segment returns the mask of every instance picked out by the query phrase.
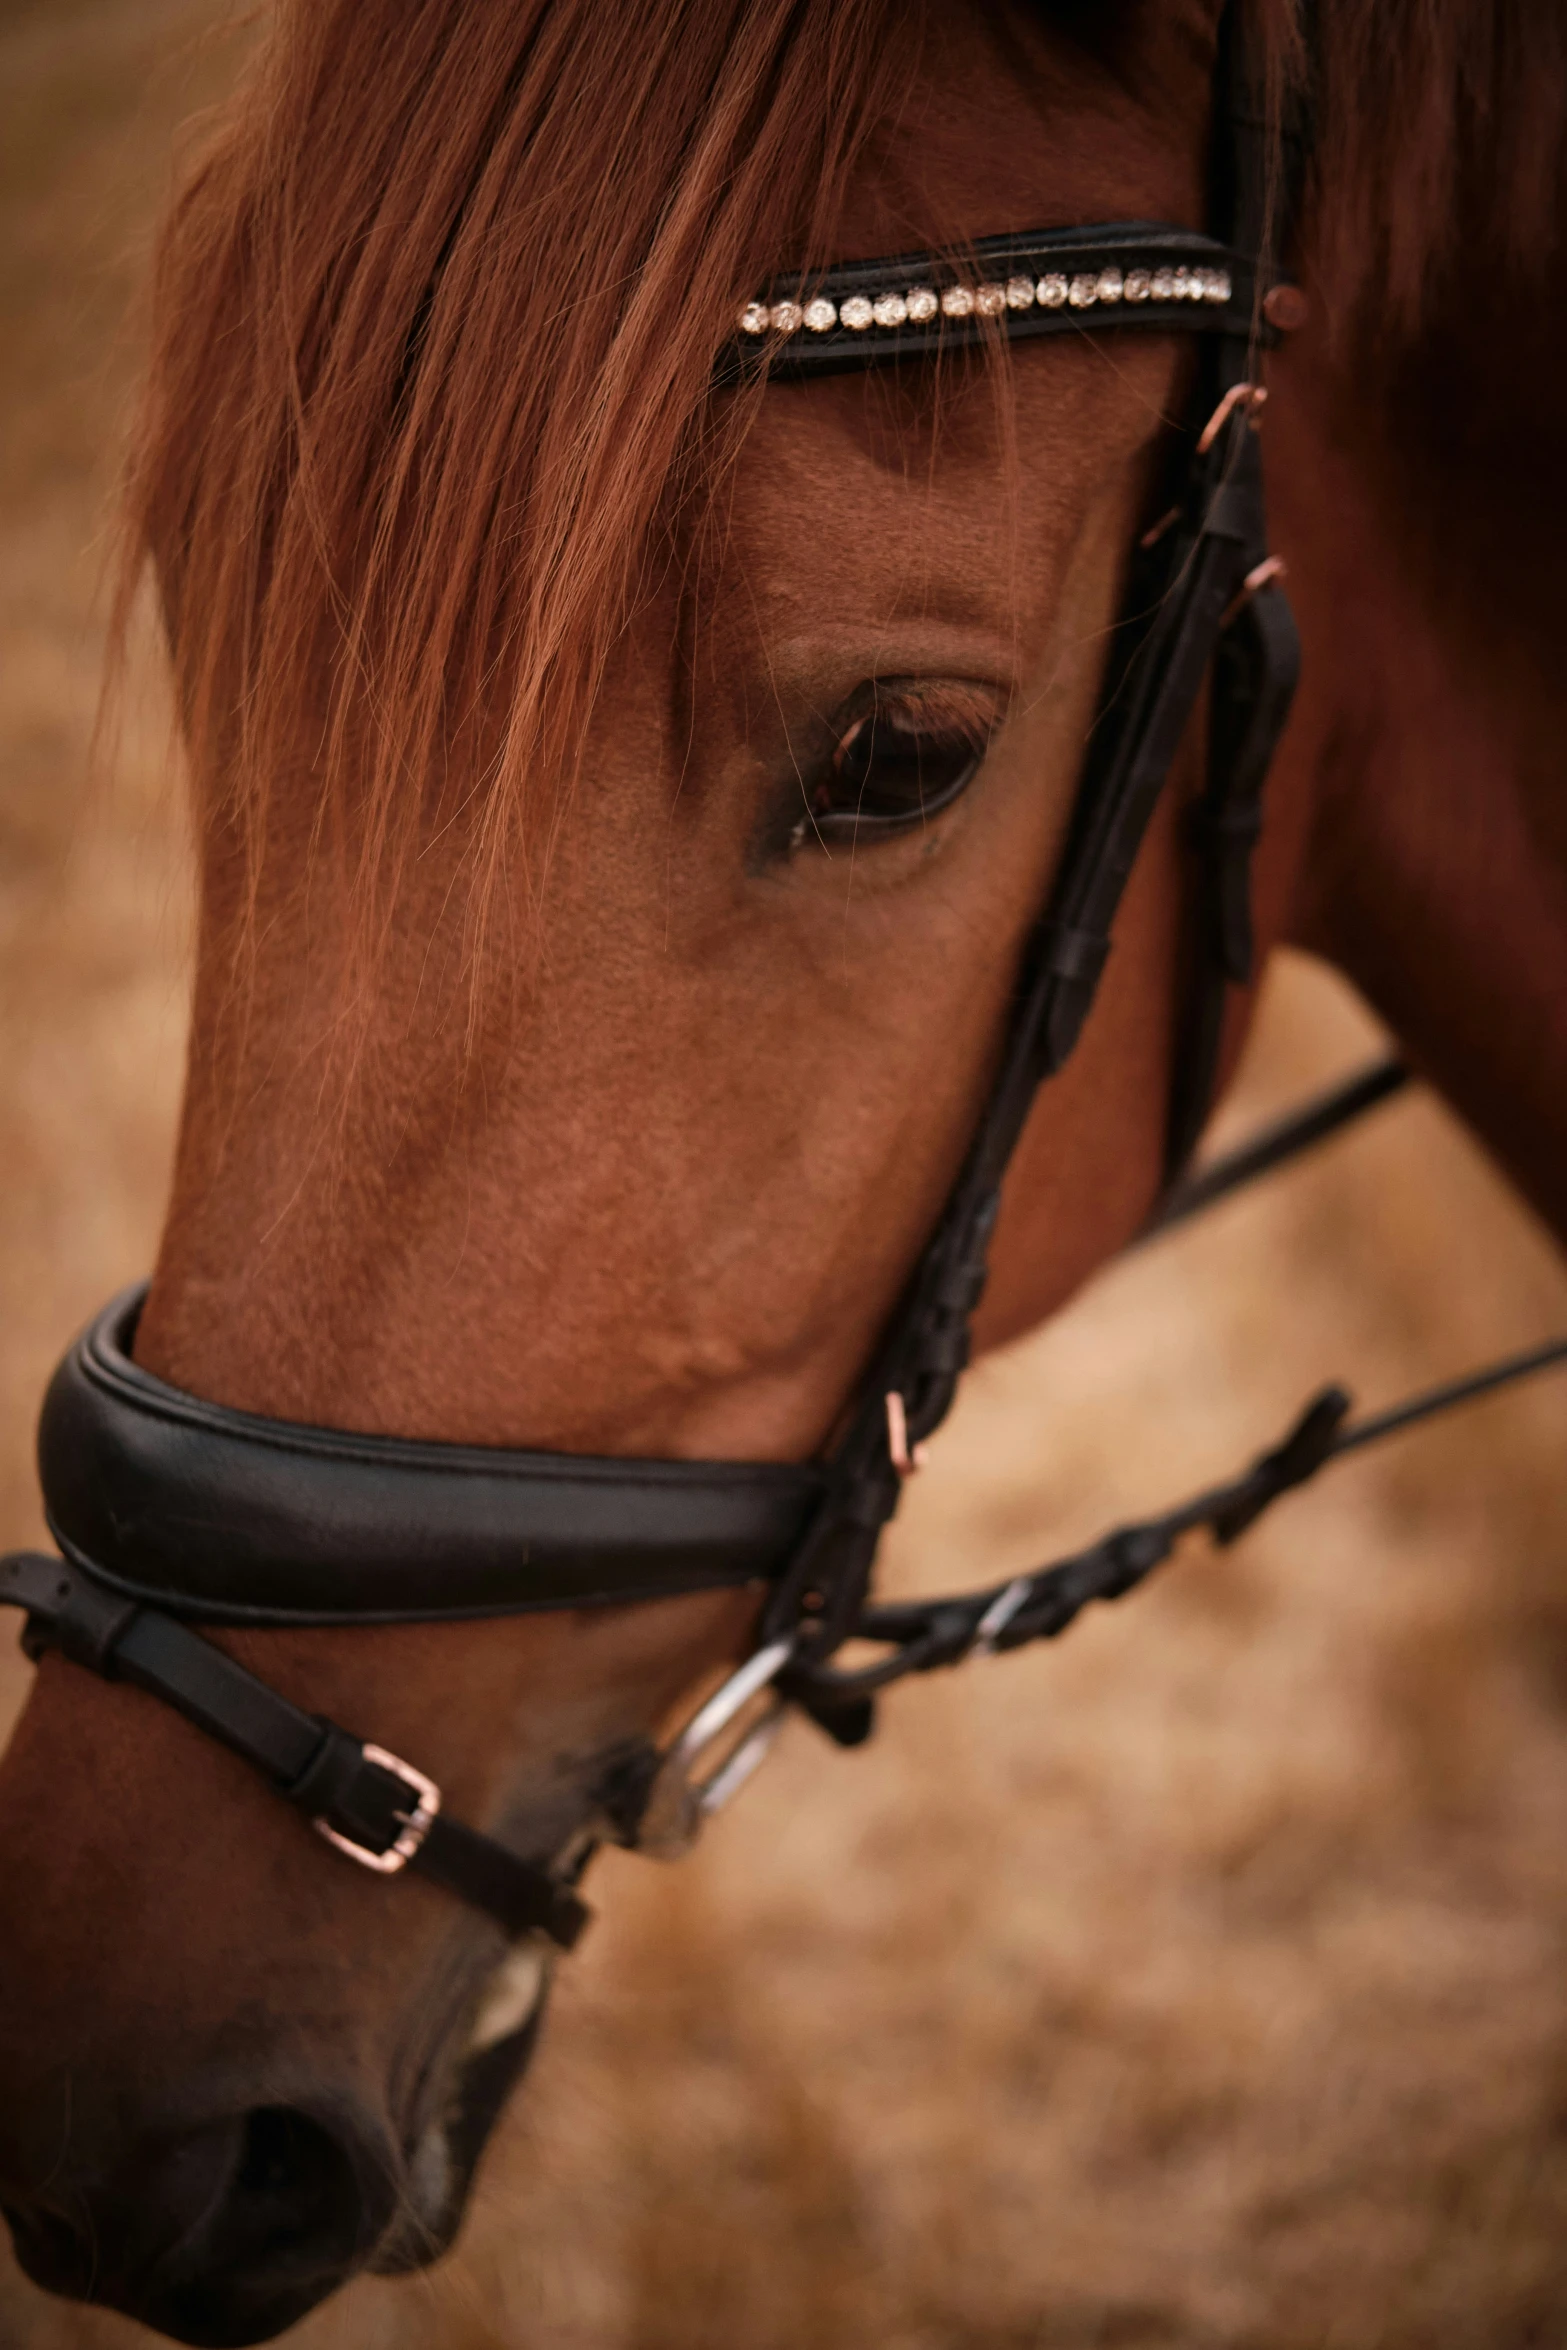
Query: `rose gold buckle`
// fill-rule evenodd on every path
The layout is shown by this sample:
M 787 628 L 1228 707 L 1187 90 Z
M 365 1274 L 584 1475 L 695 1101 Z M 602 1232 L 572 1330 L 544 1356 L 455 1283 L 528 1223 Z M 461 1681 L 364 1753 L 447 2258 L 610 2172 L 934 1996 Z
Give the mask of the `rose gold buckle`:
M 341 1852 L 370 1870 L 384 1874 L 398 1873 L 415 1856 L 423 1844 L 441 1806 L 441 1791 L 434 1781 L 398 1757 L 377 1745 L 365 1743 L 362 1748 L 363 1759 L 404 1781 L 416 1799 L 412 1810 L 394 1815 L 405 1824 L 392 1846 L 378 1853 L 340 1833 L 319 1816 L 311 1822 L 319 1834 Z

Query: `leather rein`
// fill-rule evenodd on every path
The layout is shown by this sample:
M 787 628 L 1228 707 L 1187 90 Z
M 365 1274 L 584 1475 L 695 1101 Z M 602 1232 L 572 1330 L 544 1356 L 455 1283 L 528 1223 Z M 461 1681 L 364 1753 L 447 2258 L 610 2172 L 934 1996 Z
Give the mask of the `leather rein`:
M 956 1598 L 888 1604 L 870 1598 L 873 1557 L 920 1443 L 944 1420 L 965 1364 L 1004 1172 L 1040 1085 L 1068 1059 L 1091 1008 L 1123 889 L 1205 682 L 1209 699 L 1207 784 L 1193 813 L 1198 949 L 1172 1086 L 1165 1225 L 1296 1153 L 1397 1089 L 1403 1071 L 1385 1063 L 1206 1173 L 1181 1179 L 1211 1099 L 1226 1004 L 1252 972 L 1249 874 L 1268 766 L 1296 684 L 1299 641 L 1267 547 L 1255 379 L 1290 208 L 1291 138 L 1281 187 L 1230 11 L 1222 35 L 1210 235 L 1158 224 L 1118 223 L 981 240 L 960 262 L 914 254 L 780 282 L 745 309 L 719 377 L 803 376 L 910 361 L 1005 337 L 1126 330 L 1193 333 L 1198 347 L 1189 415 L 1170 440 L 1170 511 L 1138 546 L 1061 871 L 1021 959 L 996 1081 L 946 1208 L 913 1271 L 841 1440 L 826 1460 L 797 1466 L 595 1458 L 351 1435 L 230 1411 L 168 1387 L 131 1358 L 141 1289 L 113 1301 L 69 1350 L 46 1395 L 39 1435 L 40 1480 L 59 1557 L 27 1551 L 0 1558 L 0 1604 L 25 1611 L 24 1646 L 147 1690 L 250 1763 L 342 1853 L 384 1875 L 412 1866 L 516 1935 L 572 1946 L 589 1916 L 575 1886 L 593 1844 L 546 1866 L 451 1818 L 433 1781 L 411 1764 L 292 1704 L 194 1628 L 404 1624 L 641 1601 L 723 1585 L 767 1587 L 758 1648 L 661 1753 L 650 1749 L 603 1792 L 597 1836 L 673 1854 L 752 1770 L 790 1707 L 848 1746 L 870 1734 L 875 1697 L 897 1679 L 1060 1633 L 1086 1603 L 1130 1591 L 1195 1527 L 1226 1543 L 1329 1460 L 1567 1357 L 1566 1338 L 1357 1424 L 1341 1388 L 1319 1394 L 1284 1438 L 1240 1476 L 1032 1574 Z M 838 1661 L 851 1639 L 885 1651 L 870 1665 Z

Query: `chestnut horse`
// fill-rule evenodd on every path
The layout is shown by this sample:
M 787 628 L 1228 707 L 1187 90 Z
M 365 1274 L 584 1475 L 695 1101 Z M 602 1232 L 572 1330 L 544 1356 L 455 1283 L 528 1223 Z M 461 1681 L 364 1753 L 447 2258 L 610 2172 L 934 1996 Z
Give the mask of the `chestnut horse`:
M 1131 548 L 1157 515 L 1160 459 L 1192 360 L 1182 337 L 1078 334 L 875 374 L 714 387 L 738 307 L 779 272 L 1053 223 L 1202 220 L 1219 0 L 288 0 L 180 199 L 162 250 L 154 360 L 131 482 L 136 551 L 157 573 L 192 776 L 202 895 L 193 1034 L 174 1190 L 136 1355 L 189 1394 L 275 1418 L 373 1434 L 671 1459 L 804 1461 L 832 1434 L 963 1157 L 995 1060 L 1020 949 L 1059 861 Z M 1567 1231 L 1567 799 L 1561 791 L 1565 316 L 1555 295 L 1567 30 L 1524 0 L 1323 0 L 1318 31 L 1316 159 L 1294 258 L 1306 316 L 1267 363 L 1267 488 L 1305 652 L 1255 877 L 1259 938 L 1303 943 L 1345 971 L 1545 1214 Z M 411 2266 L 451 2238 L 479 2146 L 453 2088 L 463 2063 L 537 2014 L 545 1968 L 434 1886 L 344 1867 L 239 1762 L 140 1691 L 46 1657 L 0 1776 L 0 2196 L 30 2274 L 197 2343 L 265 2339 L 360 2268 Z M 543 1861 L 583 1832 L 607 1763 L 753 1641 L 754 1588 L 471 1624 L 214 1634 L 279 1691 L 419 1758 L 461 1814 Z M 1142 1226 L 1158 1191 L 1189 887 L 1182 820 L 1204 768 L 1200 713 L 1131 877 L 1106 978 L 1077 1054 L 1032 1114 L 1008 1175 L 977 1338 L 990 1346 L 1039 1322 Z M 953 786 L 928 821 L 836 823 L 831 791 L 870 696 L 904 755 Z M 1252 10 L 1277 90 L 1301 67 L 1288 0 Z

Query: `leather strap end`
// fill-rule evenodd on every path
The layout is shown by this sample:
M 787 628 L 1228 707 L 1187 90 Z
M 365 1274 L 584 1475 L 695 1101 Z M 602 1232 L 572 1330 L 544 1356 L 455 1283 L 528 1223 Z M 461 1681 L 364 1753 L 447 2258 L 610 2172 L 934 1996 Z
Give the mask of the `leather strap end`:
M 50 1647 L 103 1678 L 113 1678 L 117 1645 L 140 1611 L 138 1604 L 87 1578 L 63 1558 L 36 1553 L 14 1553 L 0 1560 L 0 1604 L 22 1607 L 29 1619 L 23 1643 L 34 1660 Z
M 540 1866 L 517 1857 L 490 1838 L 443 1814 L 437 1816 L 409 1865 L 445 1889 L 486 1912 L 513 1938 L 531 1932 L 544 1933 L 563 1950 L 573 1949 L 593 1915 L 578 1895 Z

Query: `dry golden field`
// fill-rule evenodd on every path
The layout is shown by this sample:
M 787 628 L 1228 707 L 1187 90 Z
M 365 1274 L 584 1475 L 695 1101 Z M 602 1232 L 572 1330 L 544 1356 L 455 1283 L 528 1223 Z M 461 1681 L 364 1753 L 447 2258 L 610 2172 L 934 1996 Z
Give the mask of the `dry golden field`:
M 602 1924 L 567 1975 L 536 2076 L 493 2150 L 458 2254 L 423 2280 L 358 2286 L 292 2337 L 301 2350 L 1500 2350 L 1557 2350 L 1567 2332 L 1567 1389 L 1549 1382 L 1340 1470 L 1224 1556 L 1190 1553 L 1120 1612 L 1102 1611 L 1061 1645 L 901 1693 L 872 1749 L 843 1757 L 802 1728 L 697 1859 L 672 1872 L 621 1857 L 595 1879 Z M 132 700 L 112 770 L 89 782 L 104 516 L 135 340 L 126 320 L 180 120 L 234 69 L 209 0 L 2 0 L 0 44 L 0 1542 L 36 1534 L 29 1429 L 42 1378 L 73 1326 L 153 1251 L 179 1078 L 187 893 L 178 809 L 154 695 Z M 1374 1402 L 1567 1322 L 1562 1263 L 1450 1118 L 1418 1098 L 1267 1191 L 1112 1270 L 1047 1333 L 981 1369 L 900 1527 L 887 1575 L 903 1587 L 996 1577 L 1240 1461 L 1334 1372 Z M 1278 968 L 1227 1131 L 1368 1049 L 1366 1017 L 1319 973 Z M 138 2329 L 49 2303 L 0 2268 L 0 2350 L 121 2350 Z M 7 1718 L 26 1682 L 6 1634 L 0 1685 Z

